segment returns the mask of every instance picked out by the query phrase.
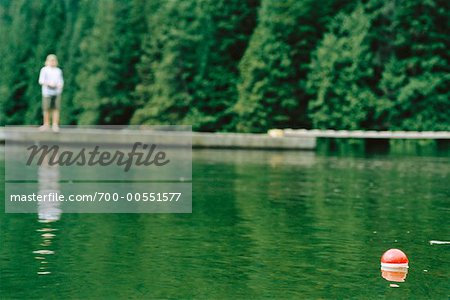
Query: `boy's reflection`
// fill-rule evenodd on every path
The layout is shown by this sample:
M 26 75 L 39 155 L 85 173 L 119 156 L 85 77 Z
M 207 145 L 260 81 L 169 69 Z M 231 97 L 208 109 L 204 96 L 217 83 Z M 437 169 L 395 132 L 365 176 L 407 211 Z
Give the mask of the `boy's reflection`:
M 51 249 L 52 241 L 55 236 L 56 228 L 51 224 L 59 220 L 62 212 L 59 201 L 52 201 L 48 200 L 38 202 L 37 212 L 38 210 L 38 221 L 41 223 L 46 223 L 46 225 L 37 230 L 42 238 L 39 249 L 32 252 L 37 255 L 35 257 L 39 262 L 39 268 L 37 274 L 40 275 L 47 275 L 51 273 L 50 271 L 48 257 L 55 253 Z M 60 193 L 59 184 L 59 166 L 56 164 L 52 166 L 48 164 L 48 158 L 46 157 L 38 169 L 38 183 L 39 189 L 38 193 L 41 195 L 48 195 L 52 193 L 57 196 Z
M 48 156 L 45 156 L 45 158 L 40 166 L 39 165 L 38 173 L 39 195 L 49 195 L 52 193 L 57 196 L 60 192 L 59 187 L 59 166 L 60 165 L 56 164 L 52 166 L 48 164 Z M 60 205 L 60 201 L 42 201 L 38 203 L 38 210 L 39 222 L 43 223 L 47 223 L 56 221 L 60 219 L 61 212 Z

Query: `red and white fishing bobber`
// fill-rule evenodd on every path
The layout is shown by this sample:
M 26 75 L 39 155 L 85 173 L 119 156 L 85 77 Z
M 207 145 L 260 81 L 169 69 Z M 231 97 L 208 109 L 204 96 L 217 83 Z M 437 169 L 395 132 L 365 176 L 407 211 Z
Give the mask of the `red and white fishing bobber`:
M 409 262 L 407 257 L 406 254 L 402 251 L 398 249 L 390 249 L 384 253 L 381 258 L 381 268 L 384 269 L 400 269 L 409 268 L 408 264 Z

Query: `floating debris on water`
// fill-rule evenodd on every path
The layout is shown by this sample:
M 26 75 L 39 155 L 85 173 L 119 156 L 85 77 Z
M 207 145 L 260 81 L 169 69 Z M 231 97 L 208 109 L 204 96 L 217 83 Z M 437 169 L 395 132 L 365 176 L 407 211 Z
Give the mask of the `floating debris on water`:
M 389 286 L 393 288 L 399 288 L 399 285 L 395 284 L 390 284 Z
M 42 232 L 56 231 L 59 229 L 49 228 L 41 228 L 43 229 L 38 229 L 35 231 Z
M 40 271 L 36 273 L 39 275 L 47 275 L 51 273 L 52 272 L 44 271 Z
M 433 240 L 429 241 L 430 245 L 450 245 L 450 241 L 444 241 Z
M 47 238 L 51 238 L 55 236 L 54 234 L 49 233 L 45 233 L 41 235 L 42 237 Z
M 32 251 L 34 252 L 32 253 L 45 255 L 50 254 L 54 254 L 54 251 L 50 250 L 35 250 L 37 251 Z

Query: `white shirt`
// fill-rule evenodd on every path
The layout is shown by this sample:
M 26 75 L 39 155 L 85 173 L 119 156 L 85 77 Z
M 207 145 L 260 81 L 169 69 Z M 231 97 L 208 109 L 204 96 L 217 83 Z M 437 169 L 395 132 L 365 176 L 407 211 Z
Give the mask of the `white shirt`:
M 64 83 L 62 74 L 62 70 L 60 68 L 56 67 L 44 66 L 40 71 L 39 80 L 39 84 L 42 85 L 42 96 L 53 96 L 61 94 L 63 87 Z

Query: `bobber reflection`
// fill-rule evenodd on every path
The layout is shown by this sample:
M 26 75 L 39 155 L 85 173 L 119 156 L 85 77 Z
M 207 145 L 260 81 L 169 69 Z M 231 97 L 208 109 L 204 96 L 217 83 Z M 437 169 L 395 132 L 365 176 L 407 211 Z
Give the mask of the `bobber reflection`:
M 404 282 L 406 279 L 408 271 L 408 268 L 389 268 L 381 267 L 381 276 L 388 281 L 393 282 Z

